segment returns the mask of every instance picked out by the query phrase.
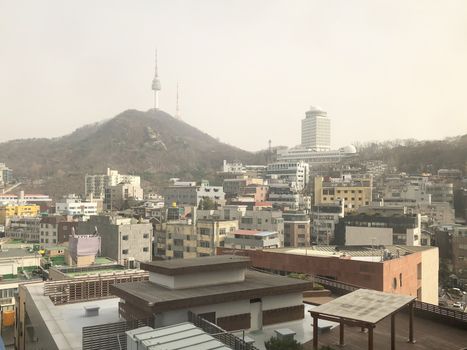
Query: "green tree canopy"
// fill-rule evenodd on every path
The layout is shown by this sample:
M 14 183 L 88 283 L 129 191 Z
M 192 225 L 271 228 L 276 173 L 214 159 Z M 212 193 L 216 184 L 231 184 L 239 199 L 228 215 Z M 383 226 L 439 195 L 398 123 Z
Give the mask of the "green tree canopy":
M 302 348 L 301 344 L 299 343 L 294 339 L 281 339 L 277 337 L 273 337 L 264 343 L 267 350 L 301 350 Z

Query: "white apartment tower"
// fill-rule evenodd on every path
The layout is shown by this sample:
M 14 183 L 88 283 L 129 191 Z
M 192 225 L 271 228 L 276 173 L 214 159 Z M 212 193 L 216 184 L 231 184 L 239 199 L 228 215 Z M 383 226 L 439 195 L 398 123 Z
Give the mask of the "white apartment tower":
M 306 112 L 306 117 L 302 120 L 301 141 L 301 145 L 302 147 L 311 149 L 317 152 L 328 151 L 331 149 L 331 143 L 330 120 L 327 116 L 327 113 L 315 107 L 311 106 L 309 111 Z

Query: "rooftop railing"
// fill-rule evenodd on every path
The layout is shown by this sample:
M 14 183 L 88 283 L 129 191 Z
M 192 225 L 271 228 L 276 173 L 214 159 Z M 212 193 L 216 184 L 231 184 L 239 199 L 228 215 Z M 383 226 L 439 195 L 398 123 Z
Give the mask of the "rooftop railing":
M 235 350 L 259 350 L 258 348 L 251 344 L 246 343 L 244 340 L 228 332 L 217 325 L 206 320 L 190 311 L 188 311 L 188 321 L 192 323 L 196 326 L 200 328 L 204 331 L 220 341 L 231 348 Z
M 414 305 L 415 313 L 420 316 L 431 319 L 436 319 L 449 322 L 451 324 L 463 327 L 467 327 L 467 313 L 459 310 L 455 310 L 420 301 L 416 300 Z M 346 294 L 365 287 L 358 286 L 337 281 L 317 276 L 313 277 L 313 281 L 324 286 L 337 294 Z

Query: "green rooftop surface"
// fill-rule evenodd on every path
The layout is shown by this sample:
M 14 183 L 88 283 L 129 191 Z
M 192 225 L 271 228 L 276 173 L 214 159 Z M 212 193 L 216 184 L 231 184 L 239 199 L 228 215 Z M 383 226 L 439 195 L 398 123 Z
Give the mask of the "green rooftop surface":
M 118 272 L 124 270 L 118 265 L 117 264 L 115 268 L 108 266 L 104 267 L 106 268 L 101 269 L 76 272 L 64 272 L 67 276 L 74 277 L 84 276 L 91 275 L 104 274 Z
M 65 264 L 65 260 L 64 256 L 55 256 L 53 257 L 48 257 L 54 266 L 66 265 Z

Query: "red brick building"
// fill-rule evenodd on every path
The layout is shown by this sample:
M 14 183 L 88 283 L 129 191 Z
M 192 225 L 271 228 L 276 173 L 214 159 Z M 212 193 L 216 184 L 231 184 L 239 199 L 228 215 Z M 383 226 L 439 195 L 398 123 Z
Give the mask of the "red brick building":
M 217 254 L 233 254 L 251 257 L 253 267 L 284 275 L 291 273 L 303 273 L 315 276 L 319 276 L 362 287 L 392 293 L 396 293 L 415 296 L 422 301 L 434 304 L 438 304 L 438 248 L 431 247 L 387 246 L 383 249 L 360 246 L 356 247 L 315 246 L 308 248 L 287 248 L 256 250 L 234 250 L 227 248 L 218 248 Z

